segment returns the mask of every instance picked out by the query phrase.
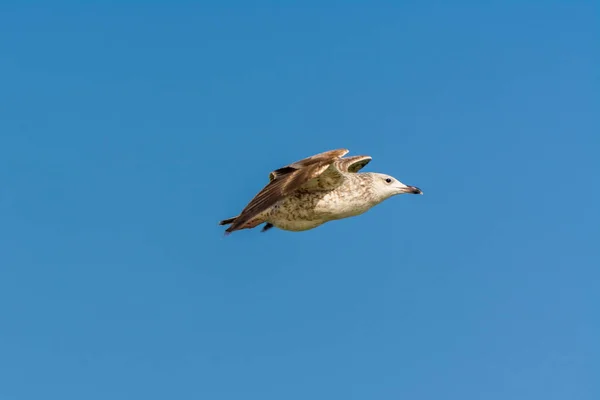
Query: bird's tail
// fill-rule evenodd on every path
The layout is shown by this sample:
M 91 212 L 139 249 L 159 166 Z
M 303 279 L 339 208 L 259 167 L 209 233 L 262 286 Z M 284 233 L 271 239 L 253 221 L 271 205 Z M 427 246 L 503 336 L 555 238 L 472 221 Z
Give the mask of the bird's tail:
M 220 220 L 219 225 L 223 226 L 224 225 L 228 225 L 232 224 L 236 220 L 238 216 L 230 218 L 221 221 Z

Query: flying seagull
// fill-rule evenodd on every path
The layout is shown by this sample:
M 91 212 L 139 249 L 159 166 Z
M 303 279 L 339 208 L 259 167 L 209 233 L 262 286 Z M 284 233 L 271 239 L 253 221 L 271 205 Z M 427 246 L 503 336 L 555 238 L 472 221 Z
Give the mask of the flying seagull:
M 359 215 L 392 196 L 409 193 L 423 194 L 419 188 L 406 185 L 389 175 L 368 172 L 364 173 L 357 172 L 371 161 L 372 156 L 360 155 L 343 158 L 350 150 L 338 149 L 317 154 L 272 171 L 269 175 L 269 182 L 250 202 L 238 216 L 220 221 L 219 225 L 230 225 L 226 230 L 226 234 L 243 229 L 250 229 L 264 223 L 263 232 L 274 227 L 289 231 L 302 231 L 315 228 L 327 222 Z

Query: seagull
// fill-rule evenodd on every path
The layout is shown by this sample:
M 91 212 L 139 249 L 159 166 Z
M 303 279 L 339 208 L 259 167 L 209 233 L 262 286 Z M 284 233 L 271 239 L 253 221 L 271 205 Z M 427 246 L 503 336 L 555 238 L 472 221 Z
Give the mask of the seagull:
M 424 194 L 418 187 L 407 185 L 386 174 L 359 171 L 372 160 L 372 156 L 362 155 L 343 157 L 350 151 L 346 149 L 336 149 L 317 154 L 290 164 L 270 172 L 269 182 L 247 205 L 236 217 L 226 219 L 219 222 L 221 226 L 229 225 L 225 232 L 226 235 L 238 230 L 254 228 L 264 223 L 261 233 L 275 227 L 282 230 L 296 232 L 310 230 L 327 222 L 360 215 L 392 196 L 403 194 Z

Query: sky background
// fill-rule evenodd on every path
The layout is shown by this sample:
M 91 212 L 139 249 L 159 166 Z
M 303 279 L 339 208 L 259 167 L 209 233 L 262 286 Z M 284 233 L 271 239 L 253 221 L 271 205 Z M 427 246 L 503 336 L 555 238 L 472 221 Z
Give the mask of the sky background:
M 593 1 L 423 2 L 188 2 L 54 2 L 7 2 L 0 6 L 0 400 L 245 399 L 594 400 L 600 398 L 600 160 L 600 5 Z M 225 237 L 217 221 L 237 214 L 268 179 L 269 171 L 318 152 L 342 147 L 374 158 L 365 170 L 386 173 L 424 190 L 424 196 L 401 196 L 390 199 L 360 217 L 333 222 L 303 233 L 245 230 Z

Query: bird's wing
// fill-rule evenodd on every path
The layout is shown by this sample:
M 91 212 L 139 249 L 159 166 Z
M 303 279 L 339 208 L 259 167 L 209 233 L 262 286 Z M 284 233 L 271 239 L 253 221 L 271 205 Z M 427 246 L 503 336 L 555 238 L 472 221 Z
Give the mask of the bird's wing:
M 339 159 L 350 151 L 346 149 L 336 149 L 317 154 L 295 162 L 287 165 L 271 172 L 269 176 L 270 181 L 272 181 L 277 177 L 289 174 L 305 167 L 324 162 L 329 164 L 337 159 Z
M 359 155 L 340 159 L 336 163 L 340 171 L 345 172 L 355 173 L 364 167 L 372 160 L 372 156 Z
M 303 187 L 308 189 L 311 185 L 311 181 L 321 176 L 322 174 L 328 176 L 327 184 L 333 186 L 342 182 L 343 177 L 333 164 L 349 151 L 345 149 L 337 149 L 318 154 L 295 162 L 271 172 L 269 176 L 270 181 L 249 203 L 242 211 L 235 221 L 226 231 L 231 232 L 237 229 L 299 188 Z

